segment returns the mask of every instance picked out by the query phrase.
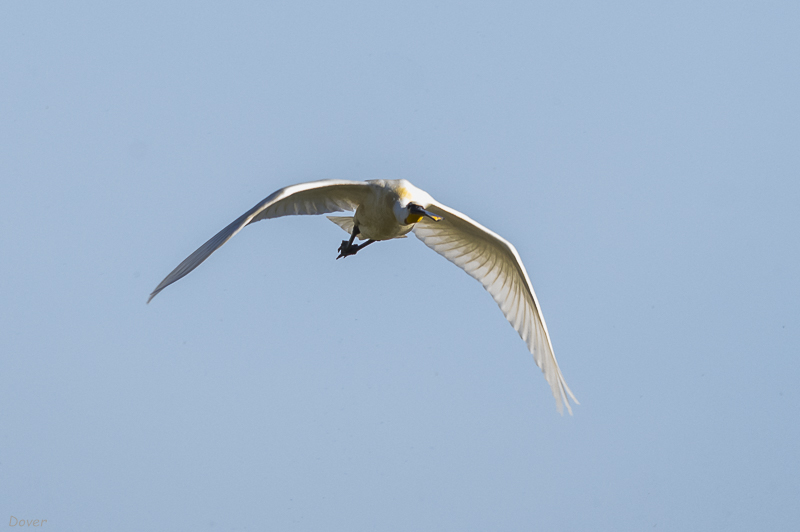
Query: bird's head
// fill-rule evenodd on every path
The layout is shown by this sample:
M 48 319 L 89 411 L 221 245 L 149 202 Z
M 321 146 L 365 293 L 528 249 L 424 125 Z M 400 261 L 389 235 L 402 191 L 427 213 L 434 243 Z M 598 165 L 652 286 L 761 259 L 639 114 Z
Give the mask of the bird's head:
M 395 206 L 395 215 L 399 223 L 406 225 L 414 224 L 420 221 L 424 216 L 434 221 L 441 221 L 443 218 L 425 209 L 417 203 L 413 202 L 408 202 L 407 204 L 397 203 Z

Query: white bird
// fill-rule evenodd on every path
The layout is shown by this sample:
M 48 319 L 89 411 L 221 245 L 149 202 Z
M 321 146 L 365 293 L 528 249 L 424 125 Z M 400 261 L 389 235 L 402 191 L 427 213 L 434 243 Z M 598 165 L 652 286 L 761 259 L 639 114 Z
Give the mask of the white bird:
M 363 182 L 339 180 L 323 180 L 285 187 L 273 193 L 219 232 L 178 265 L 151 293 L 148 302 L 166 287 L 188 274 L 245 226 L 256 221 L 290 215 L 310 215 L 344 211 L 355 211 L 353 216 L 328 216 L 331 220 L 350 234 L 349 240 L 342 241 L 337 259 L 353 255 L 373 242 L 405 237 L 411 231 L 429 247 L 457 265 L 482 284 L 495 300 L 507 319 L 525 342 L 550 386 L 560 413 L 565 403 L 571 415 L 570 399 L 579 404 L 564 380 L 556 360 L 541 309 L 527 273 L 517 252 L 511 243 L 466 216 L 436 201 L 427 193 L 405 180 L 374 180 Z M 353 244 L 356 238 L 367 241 L 362 244 Z

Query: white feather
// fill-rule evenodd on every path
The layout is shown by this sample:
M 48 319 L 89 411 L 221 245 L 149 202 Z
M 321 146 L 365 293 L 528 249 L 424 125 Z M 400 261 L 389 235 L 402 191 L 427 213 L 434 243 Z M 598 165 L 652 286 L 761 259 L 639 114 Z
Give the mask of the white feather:
M 564 403 L 571 414 L 569 399 L 579 404 L 564 380 L 554 354 L 550 338 L 539 303 L 520 257 L 512 244 L 495 233 L 461 213 L 434 201 L 426 209 L 443 217 L 443 221 L 435 222 L 426 218 L 417 223 L 413 231 L 416 236 L 432 249 L 458 266 L 481 283 L 494 299 L 507 319 L 525 342 L 536 363 L 542 370 L 556 400 L 560 412 Z

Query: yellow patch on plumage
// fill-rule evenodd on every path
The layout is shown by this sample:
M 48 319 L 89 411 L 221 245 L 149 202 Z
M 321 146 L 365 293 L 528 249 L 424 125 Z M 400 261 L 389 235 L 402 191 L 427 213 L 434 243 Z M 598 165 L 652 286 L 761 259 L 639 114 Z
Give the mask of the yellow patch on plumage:
M 410 200 L 412 195 L 411 194 L 405 187 L 397 187 L 396 190 L 397 193 L 400 199 L 408 199 Z

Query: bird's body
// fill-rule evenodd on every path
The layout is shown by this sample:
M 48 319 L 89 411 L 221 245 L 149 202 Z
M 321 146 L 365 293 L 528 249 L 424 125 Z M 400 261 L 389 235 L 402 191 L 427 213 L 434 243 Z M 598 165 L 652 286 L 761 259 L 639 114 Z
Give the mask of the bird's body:
M 289 186 L 276 191 L 226 227 L 188 257 L 165 278 L 151 294 L 148 302 L 167 286 L 185 276 L 246 225 L 259 220 L 290 215 L 320 214 L 341 211 L 355 211 L 353 217 L 328 217 L 350 234 L 350 240 L 341 242 L 339 259 L 354 254 L 372 242 L 403 238 L 411 231 L 429 247 L 460 267 L 483 284 L 498 304 L 508 320 L 524 340 L 551 387 L 559 409 L 565 404 L 571 414 L 570 400 L 577 401 L 565 383 L 553 353 L 551 341 L 535 293 L 516 249 L 506 240 L 462 214 L 437 202 L 428 194 L 405 180 L 376 180 L 363 182 L 334 180 L 325 180 Z M 359 245 L 353 244 L 356 238 L 368 241 Z
M 413 229 L 414 224 L 399 223 L 394 209 L 395 205 L 401 205 L 403 200 L 407 202 L 414 201 L 424 207 L 428 206 L 432 199 L 425 193 L 407 182 L 378 180 L 376 181 L 368 182 L 369 192 L 359 204 L 353 217 L 354 225 L 359 227 L 359 238 L 379 241 L 392 239 L 404 236 Z

